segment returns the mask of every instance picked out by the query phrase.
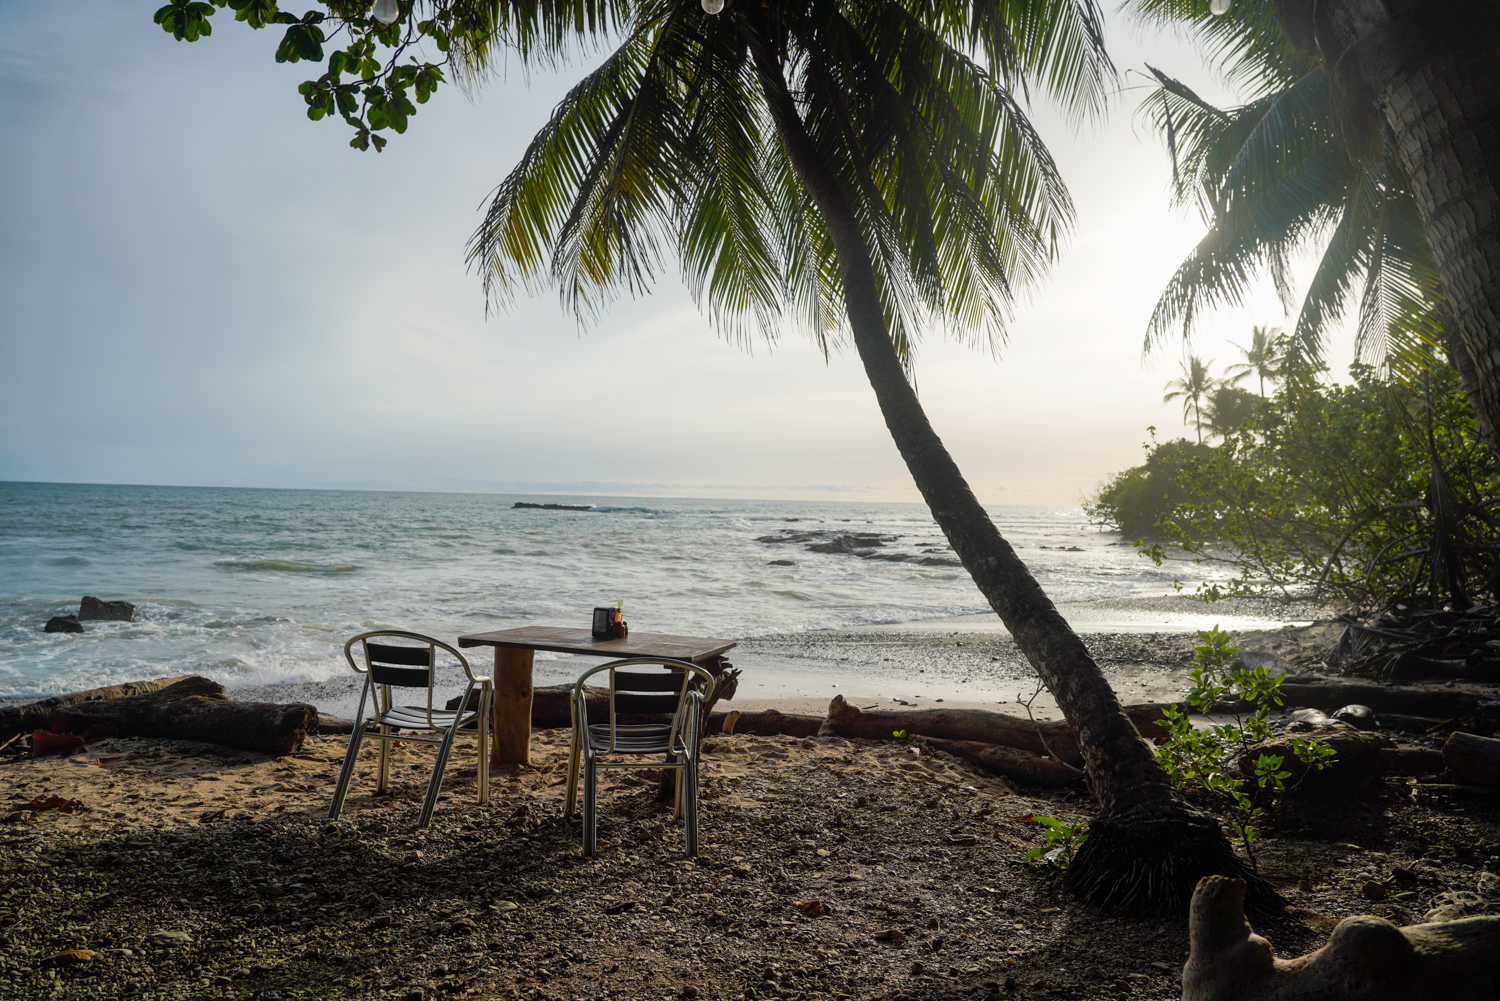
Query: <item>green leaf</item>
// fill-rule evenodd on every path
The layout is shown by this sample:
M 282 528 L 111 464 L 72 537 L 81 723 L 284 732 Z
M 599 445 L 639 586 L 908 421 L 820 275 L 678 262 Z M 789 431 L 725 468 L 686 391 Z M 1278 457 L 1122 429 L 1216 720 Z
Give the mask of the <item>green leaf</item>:
M 322 30 L 314 24 L 298 23 L 289 27 L 276 51 L 275 58 L 277 62 L 296 62 L 304 59 L 315 62 L 321 61 L 323 57 L 322 44 L 324 37 Z
M 274 23 L 278 9 L 275 0 L 228 0 L 228 6 L 236 12 L 236 21 L 245 22 L 253 29 L 260 29 L 270 23 Z

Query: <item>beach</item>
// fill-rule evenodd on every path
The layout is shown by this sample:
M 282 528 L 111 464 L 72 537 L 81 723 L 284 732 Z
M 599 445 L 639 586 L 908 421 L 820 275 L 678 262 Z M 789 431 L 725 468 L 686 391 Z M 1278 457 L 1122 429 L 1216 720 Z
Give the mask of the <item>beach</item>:
M 0 997 L 274 1000 L 310 998 L 425 999 L 456 997 L 523 999 L 772 998 L 907 1001 L 972 998 L 1175 999 L 1188 941 L 1185 919 L 1111 918 L 1063 895 L 1055 870 L 1021 861 L 1041 840 L 1034 814 L 1076 822 L 1093 809 L 1086 792 L 1023 789 L 949 756 L 898 742 L 737 735 L 704 742 L 701 856 L 684 857 L 681 832 L 647 774 L 605 773 L 598 858 L 582 857 L 578 821 L 562 818 L 567 732 L 535 732 L 531 766 L 498 770 L 489 807 L 478 805 L 472 742 L 459 742 L 431 829 L 413 826 L 433 751 L 405 744 L 394 752 L 392 795 L 374 796 L 374 753 L 366 751 L 341 820 L 324 819 L 345 740 L 322 736 L 284 759 L 179 741 L 108 739 L 66 758 L 0 761 L 0 793 L 7 811 L 0 842 Z M 1493 810 L 1466 812 L 1463 804 L 1418 803 L 1398 776 L 1348 802 L 1299 804 L 1256 850 L 1261 872 L 1292 904 L 1286 918 L 1255 922 L 1284 956 L 1315 948 L 1340 917 L 1370 911 L 1404 925 L 1454 901 L 1482 914 L 1498 888 L 1500 861 L 1481 850 L 1500 835 Z M 1394 888 L 1372 903 L 1370 881 Z
M 1056 870 L 1022 861 L 1041 840 L 1037 814 L 1076 822 L 1094 810 L 1085 787 L 1024 788 L 917 742 L 731 734 L 704 742 L 702 855 L 691 860 L 650 776 L 611 773 L 604 783 L 600 857 L 582 858 L 578 821 L 562 816 L 567 733 L 536 730 L 530 765 L 496 768 L 489 806 L 478 805 L 473 742 L 457 744 L 431 829 L 413 827 L 433 751 L 411 744 L 396 749 L 392 794 L 374 796 L 374 750 L 364 751 L 343 818 L 325 819 L 347 737 L 314 736 L 285 758 L 184 741 L 110 738 L 63 757 L 0 756 L 0 997 L 176 999 L 695 998 L 887 999 L 1175 997 L 1187 943 L 1184 920 L 1118 920 L 1081 907 L 1061 893 Z M 224 683 L 232 699 L 312 703 L 323 715 L 351 717 L 359 692 L 338 650 L 350 634 L 390 625 L 422 628 L 450 641 L 466 632 L 577 617 L 580 571 L 632 587 L 631 627 L 730 637 L 739 692 L 720 708 L 824 715 L 833 697 L 880 709 L 981 708 L 1058 718 L 1027 661 L 911 508 L 640 506 L 570 523 L 556 512 L 513 512 L 493 500 L 338 496 L 329 508 L 349 523 L 308 527 L 306 493 L 171 492 L 141 495 L 203 524 L 169 537 L 152 528 L 82 543 L 24 542 L 0 557 L 18 567 L 26 545 L 54 554 L 11 579 L 37 591 L 6 598 L 5 701 L 115 681 L 200 673 Z M 1180 699 L 1198 630 L 1219 624 L 1241 645 L 1316 672 L 1339 631 L 1330 609 L 1270 601 L 1194 601 L 1066 510 L 1003 513 L 1035 570 L 1126 704 Z M 1375 905 L 1405 922 L 1491 864 L 1471 849 L 1493 838 L 1489 819 L 1445 817 L 1442 836 L 1396 781 L 1349 809 L 1331 806 L 1260 849 L 1262 871 L 1297 907 L 1265 931 L 1290 955 L 1316 945 L 1336 918 L 1369 909 L 1356 875 L 1443 858 L 1422 897 Z M 85 634 L 41 637 L 30 622 L 84 588 L 83 575 L 111 582 L 101 596 L 137 602 L 135 622 L 88 623 Z M 564 684 L 594 661 L 541 653 L 535 683 Z M 354 522 L 383 512 L 392 552 L 352 534 Z M 863 514 L 884 542 L 851 551 L 842 525 Z M 638 570 L 649 546 L 677 538 L 679 560 Z M 1397 852 L 1369 849 L 1404 823 L 1423 833 Z M 89 491 L 63 492 L 61 503 L 99 502 Z M 237 537 L 248 510 L 257 524 Z

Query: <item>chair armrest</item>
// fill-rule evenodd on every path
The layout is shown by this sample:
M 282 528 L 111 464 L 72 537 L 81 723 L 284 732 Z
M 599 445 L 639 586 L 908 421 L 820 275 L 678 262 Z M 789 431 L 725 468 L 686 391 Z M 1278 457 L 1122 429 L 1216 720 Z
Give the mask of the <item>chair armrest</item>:
M 485 677 L 476 677 L 467 659 L 456 651 L 445 647 L 451 653 L 457 658 L 470 682 L 488 685 L 492 684 L 492 679 Z

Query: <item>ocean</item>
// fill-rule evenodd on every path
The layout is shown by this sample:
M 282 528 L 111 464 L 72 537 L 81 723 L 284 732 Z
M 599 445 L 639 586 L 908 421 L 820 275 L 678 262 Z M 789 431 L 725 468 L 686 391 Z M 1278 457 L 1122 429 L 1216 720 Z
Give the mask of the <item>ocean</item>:
M 232 687 L 317 684 L 349 674 L 339 651 L 346 637 L 372 628 L 399 627 L 443 637 L 531 623 L 588 625 L 592 607 L 622 601 L 631 630 L 744 638 L 986 613 L 987 607 L 921 504 L 160 487 L 0 482 L 0 698 L 24 698 L 132 680 L 198 672 Z M 1077 507 L 995 506 L 989 513 L 1056 602 L 1171 593 L 1174 572 L 1153 566 L 1116 534 L 1097 531 Z M 45 634 L 48 617 L 77 611 L 82 595 L 132 601 L 138 608 L 136 622 L 90 622 L 84 634 Z M 538 683 L 577 670 L 539 654 Z M 586 511 L 515 508 L 517 502 L 591 505 Z

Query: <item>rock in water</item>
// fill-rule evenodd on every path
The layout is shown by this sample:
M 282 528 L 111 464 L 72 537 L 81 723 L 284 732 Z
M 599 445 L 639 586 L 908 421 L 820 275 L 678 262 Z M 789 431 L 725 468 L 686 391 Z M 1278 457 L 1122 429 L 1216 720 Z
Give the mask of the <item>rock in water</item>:
M 126 601 L 104 601 L 92 596 L 86 596 L 82 599 L 77 619 L 84 620 L 117 621 L 133 622 L 135 613 L 135 605 Z
M 83 633 L 84 629 L 76 615 L 69 615 L 65 616 L 55 616 L 49 619 L 44 628 L 45 633 Z

